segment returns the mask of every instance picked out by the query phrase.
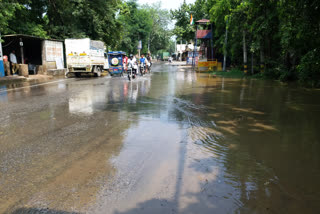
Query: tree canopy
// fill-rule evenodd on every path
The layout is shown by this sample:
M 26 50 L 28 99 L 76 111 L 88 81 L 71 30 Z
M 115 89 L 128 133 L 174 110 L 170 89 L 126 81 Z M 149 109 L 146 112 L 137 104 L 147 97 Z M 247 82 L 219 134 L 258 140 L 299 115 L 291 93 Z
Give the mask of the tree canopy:
M 169 47 L 170 32 L 167 26 L 170 21 L 169 11 L 160 9 L 160 3 L 154 4 L 150 6 L 144 5 L 139 5 L 136 0 L 120 1 L 122 0 L 0 0 L 0 29 L 2 34 L 25 34 L 48 38 L 62 39 L 69 38 L 83 38 L 88 37 L 95 40 L 100 40 L 104 41 L 108 48 L 121 50 L 133 53 L 137 52 L 138 41 L 141 40 L 143 45 L 142 52 L 147 53 L 149 43 L 149 50 L 155 52 L 161 49 L 165 49 Z
M 230 57 L 231 65 L 236 66 L 240 66 L 244 61 L 244 57 L 246 50 L 251 57 L 247 62 L 254 65 L 254 73 L 259 72 L 259 68 L 258 64 L 265 64 L 266 69 L 263 75 L 284 80 L 297 80 L 311 85 L 320 87 L 320 18 L 320 1 L 314 0 L 280 0 L 282 1 L 270 0 L 263 1 L 255 0 L 196 0 L 194 4 L 186 4 L 185 0 L 178 10 L 171 11 L 173 17 L 176 21 L 174 32 L 178 38 L 183 38 L 189 40 L 194 38 L 194 26 L 190 26 L 189 21 L 191 12 L 196 20 L 204 18 L 209 18 L 214 26 L 214 44 L 218 52 L 223 53 L 225 34 L 226 27 L 228 30 L 228 45 L 226 49 Z

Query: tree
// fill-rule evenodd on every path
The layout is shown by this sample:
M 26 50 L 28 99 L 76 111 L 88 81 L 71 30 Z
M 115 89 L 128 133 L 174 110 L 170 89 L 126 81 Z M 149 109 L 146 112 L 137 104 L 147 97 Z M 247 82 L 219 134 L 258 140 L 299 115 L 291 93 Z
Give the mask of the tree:
M 191 10 L 191 5 L 186 4 L 186 1 L 184 0 L 183 4 L 181 5 L 179 9 L 175 10 L 171 10 L 171 17 L 176 20 L 175 26 L 173 32 L 177 37 L 178 40 L 184 40 L 189 41 L 194 39 L 195 29 L 194 27 L 190 25 L 190 19 L 192 11 Z
M 170 38 L 172 34 L 168 28 L 168 26 L 171 20 L 170 19 L 170 15 L 169 11 L 164 9 L 160 9 L 161 7 L 161 3 L 159 2 L 149 6 L 151 5 L 144 5 L 143 7 L 149 11 L 151 16 L 152 22 L 152 26 L 151 31 L 150 31 L 148 40 L 150 45 L 150 49 L 151 53 L 155 53 L 159 50 L 168 49 L 169 45 Z

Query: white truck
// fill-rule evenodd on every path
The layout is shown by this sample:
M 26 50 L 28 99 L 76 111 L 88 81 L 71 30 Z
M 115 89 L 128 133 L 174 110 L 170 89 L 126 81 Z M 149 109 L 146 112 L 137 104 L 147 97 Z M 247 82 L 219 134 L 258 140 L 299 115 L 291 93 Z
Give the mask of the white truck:
M 92 40 L 88 38 L 83 39 L 66 39 L 65 42 L 66 58 L 68 71 L 66 75 L 69 76 L 68 73 L 74 73 L 76 77 L 80 77 L 82 73 L 92 73 L 97 77 L 101 76 L 101 72 L 105 69 L 108 69 L 108 61 L 106 57 L 105 51 L 105 47 L 104 42 L 100 41 Z

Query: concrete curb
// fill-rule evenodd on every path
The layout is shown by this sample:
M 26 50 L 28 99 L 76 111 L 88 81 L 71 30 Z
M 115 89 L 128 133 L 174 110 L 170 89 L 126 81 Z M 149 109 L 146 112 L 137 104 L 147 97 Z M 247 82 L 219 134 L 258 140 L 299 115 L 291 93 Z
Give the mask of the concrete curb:
M 10 83 L 19 82 L 27 81 L 27 78 L 22 76 L 9 76 L 5 77 L 1 77 L 0 80 L 0 84 L 6 83 Z
M 45 82 L 53 79 L 54 77 L 50 75 L 29 75 L 29 77 L 17 76 L 9 76 L 0 78 L 0 85 L 6 85 L 6 84 L 22 82 L 28 81 L 41 80 Z

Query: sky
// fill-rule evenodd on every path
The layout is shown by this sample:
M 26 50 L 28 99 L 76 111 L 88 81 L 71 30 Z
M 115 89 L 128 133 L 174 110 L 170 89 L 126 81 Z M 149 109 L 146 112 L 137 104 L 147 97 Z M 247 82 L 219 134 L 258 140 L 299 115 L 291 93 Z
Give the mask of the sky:
M 141 4 L 150 4 L 155 3 L 160 1 L 163 3 L 161 4 L 163 9 L 178 9 L 183 2 L 183 0 L 138 0 L 138 3 Z M 196 2 L 194 1 L 196 0 L 186 0 L 186 2 L 187 4 L 192 3 Z

